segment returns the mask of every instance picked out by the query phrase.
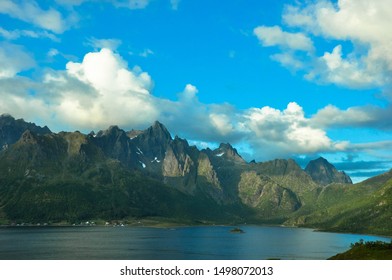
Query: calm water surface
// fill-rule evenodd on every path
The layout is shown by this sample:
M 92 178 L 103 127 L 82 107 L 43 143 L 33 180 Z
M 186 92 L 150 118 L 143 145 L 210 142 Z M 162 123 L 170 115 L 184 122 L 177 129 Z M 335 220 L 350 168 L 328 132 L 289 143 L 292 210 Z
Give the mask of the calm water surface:
M 0 259 L 58 259 L 62 260 L 75 259 L 138 259 L 142 260 L 153 259 L 223 259 L 266 259 L 270 258 L 289 259 L 324 259 L 348 249 L 351 244 L 362 239 L 366 241 L 375 240 L 390 241 L 390 238 L 363 235 L 316 232 L 310 229 L 256 226 L 241 226 L 245 234 L 234 234 L 229 232 L 232 227 L 220 226 L 202 226 L 200 227 L 178 227 L 169 229 L 155 228 L 109 227 L 26 227 L 0 228 Z

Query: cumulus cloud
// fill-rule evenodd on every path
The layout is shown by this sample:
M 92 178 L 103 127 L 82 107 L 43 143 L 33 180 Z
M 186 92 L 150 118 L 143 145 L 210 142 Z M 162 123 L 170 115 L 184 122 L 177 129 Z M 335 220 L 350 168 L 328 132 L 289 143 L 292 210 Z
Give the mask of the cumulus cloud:
M 152 81 L 150 76 L 146 72 L 142 72 L 140 68 L 136 67 L 130 72 L 127 68 L 127 63 L 118 55 L 108 49 L 103 49 L 98 52 L 91 52 L 85 55 L 82 63 L 78 63 L 70 62 L 66 64 L 67 73 L 72 76 L 77 78 L 81 81 L 86 82 L 99 91 L 112 92 L 123 92 L 130 91 L 143 94 L 149 94 L 149 92 L 152 87 Z
M 111 124 L 128 125 L 125 121 L 135 124 L 154 121 L 157 117 L 157 110 L 150 94 L 152 87 L 152 80 L 148 73 L 144 72 L 138 67 L 129 70 L 125 61 L 118 55 L 108 49 L 103 49 L 98 52 L 87 53 L 81 63 L 72 62 L 68 62 L 66 66 L 66 71 L 62 73 L 46 73 L 45 82 L 51 90 L 51 95 L 56 96 L 55 90 L 61 95 L 53 105 L 57 108 L 56 112 L 62 120 L 66 120 L 75 125 L 79 123 L 86 127 L 90 126 L 97 127 Z
M 292 27 L 301 27 L 314 34 L 335 39 L 348 40 L 358 40 L 362 42 L 372 42 L 377 43 L 390 41 L 392 35 L 384 32 L 390 23 L 390 17 L 392 10 L 389 0 L 376 0 L 372 1 L 362 0 L 338 0 L 336 4 L 326 0 L 321 1 L 307 2 L 301 6 L 287 6 L 283 18 L 286 23 Z
M 231 123 L 230 117 L 224 114 L 211 113 L 209 116 L 209 117 L 214 128 L 218 130 L 220 134 L 224 135 L 224 136 L 229 134 L 229 133 L 233 132 L 234 128 L 232 124 Z
M 283 111 L 266 106 L 262 108 L 252 108 L 248 110 L 245 115 L 245 123 L 250 131 L 250 141 L 256 149 L 260 149 L 267 153 L 286 155 L 291 153 L 302 154 L 333 150 L 339 150 L 341 147 L 339 143 L 333 143 L 322 129 L 312 126 L 310 120 L 305 118 L 303 109 L 296 102 L 291 102 Z
M 367 65 L 355 58 L 348 58 L 344 59 L 342 56 L 342 46 L 338 44 L 331 53 L 325 52 L 323 56 L 318 59 L 317 64 L 309 73 L 304 76 L 308 79 L 313 80 L 325 81 L 339 85 L 346 86 L 344 87 L 364 88 L 372 86 L 380 86 L 384 84 L 384 79 L 382 76 L 383 72 L 371 71 Z
M 299 34 L 304 38 L 313 37 L 330 41 L 334 40 L 339 41 L 331 50 L 325 51 L 323 56 L 316 56 L 317 50 L 315 53 L 308 52 L 310 58 L 301 66 L 295 58 L 295 52 L 308 50 L 306 40 L 298 40 L 299 45 L 289 43 L 293 33 L 283 31 L 278 26 L 268 27 L 262 26 L 255 29 L 256 34 L 264 46 L 284 46 L 288 49 L 274 58 L 287 68 L 297 70 L 302 67 L 304 74 L 307 79 L 322 83 L 330 83 L 345 87 L 354 88 L 382 87 L 392 83 L 391 77 L 392 71 L 392 55 L 389 51 L 392 47 L 392 35 L 389 31 L 392 14 L 392 6 L 389 0 L 377 0 L 373 1 L 361 0 L 339 0 L 335 3 L 329 0 L 321 1 L 306 1 L 302 4 L 292 5 L 287 5 L 282 16 L 285 26 L 290 29 L 300 30 Z M 353 49 L 345 50 L 341 45 L 349 40 L 353 45 Z M 257 34 L 256 30 L 262 30 L 263 34 Z M 315 45 L 315 49 L 318 50 L 319 46 Z
M 323 152 L 356 151 L 373 149 L 385 149 L 390 143 L 366 144 L 352 144 L 348 142 L 335 142 L 328 137 L 326 130 L 334 125 L 347 125 L 349 121 L 371 122 L 371 110 L 360 113 L 360 108 L 354 108 L 342 114 L 338 108 L 331 106 L 322 109 L 314 116 L 307 118 L 302 107 L 293 101 L 283 110 L 267 107 L 239 110 L 229 104 L 203 104 L 198 99 L 198 89 L 193 84 L 187 84 L 179 94 L 176 101 L 153 96 L 153 81 L 149 74 L 136 66 L 131 68 L 118 53 L 105 48 L 98 51 L 87 53 L 81 62 L 68 61 L 63 70 L 47 70 L 41 81 L 35 81 L 17 76 L 23 65 L 0 80 L 1 96 L 0 112 L 10 113 L 16 117 L 23 117 L 34 121 L 41 120 L 40 124 L 47 124 L 55 131 L 60 129 L 69 130 L 79 129 L 85 131 L 104 129 L 111 125 L 116 124 L 125 129 L 148 127 L 154 120 L 159 120 L 165 124 L 171 132 L 185 138 L 201 142 L 217 143 L 221 142 L 246 143 L 247 150 L 254 152 L 253 157 L 260 161 L 274 157 L 286 157 L 297 154 L 311 154 Z M 53 55 L 59 53 L 53 49 Z M 13 50 L 18 48 L 12 45 Z M 340 114 L 342 117 L 333 117 Z

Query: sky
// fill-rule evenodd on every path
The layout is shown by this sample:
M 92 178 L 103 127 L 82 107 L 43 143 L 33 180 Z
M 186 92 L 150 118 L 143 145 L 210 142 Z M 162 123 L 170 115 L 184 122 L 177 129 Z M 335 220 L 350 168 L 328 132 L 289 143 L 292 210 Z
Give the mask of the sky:
M 86 0 L 22 1 L 0 0 L 0 111 L 42 126 L 47 124 L 53 132 L 78 130 L 86 133 L 105 129 L 111 125 L 117 125 L 126 130 L 147 128 L 157 119 L 172 132 L 200 148 L 209 147 L 214 148 L 222 142 L 230 142 L 246 160 L 266 161 L 277 158 L 294 158 L 302 167 L 310 160 L 322 156 L 350 175 L 355 182 L 388 171 L 392 166 L 392 17 L 392 0 L 322 0 L 318 1 L 242 0 Z

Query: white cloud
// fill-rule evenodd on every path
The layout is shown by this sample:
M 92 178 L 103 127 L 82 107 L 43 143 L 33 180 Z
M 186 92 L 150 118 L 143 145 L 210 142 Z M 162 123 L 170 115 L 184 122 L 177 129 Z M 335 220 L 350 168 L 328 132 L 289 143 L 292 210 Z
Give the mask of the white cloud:
M 315 126 L 323 128 L 350 127 L 368 128 L 377 129 L 388 131 L 388 130 L 392 130 L 392 124 L 390 120 L 392 113 L 392 107 L 391 105 L 385 108 L 374 106 L 352 107 L 345 110 L 342 110 L 333 105 L 329 105 L 317 111 L 317 113 L 311 119 Z
M 291 33 L 283 31 L 279 26 L 268 27 L 266 26 L 260 26 L 254 29 L 254 33 L 258 38 L 261 42 L 263 46 L 278 46 L 289 49 L 294 50 L 309 51 L 313 50 L 313 43 L 311 39 L 302 33 Z
M 53 34 L 45 30 L 43 31 L 22 30 L 7 30 L 1 27 L 0 28 L 0 36 L 8 40 L 15 40 L 21 37 L 40 38 L 47 38 L 54 41 L 59 41 L 59 39 Z
M 358 40 L 362 42 L 387 42 L 391 40 L 392 36 L 389 32 L 385 33 L 390 24 L 390 17 L 392 13 L 392 7 L 389 0 L 375 0 L 371 1 L 363 0 L 338 0 L 335 5 L 330 1 L 323 0 L 314 2 L 303 6 L 288 6 L 283 16 L 284 21 L 290 26 L 295 27 L 301 27 L 315 34 L 335 39 L 347 40 Z
M 35 62 L 31 55 L 26 52 L 22 46 L 4 42 L 0 42 L 0 78 L 8 78 L 13 77 L 20 72 L 24 70 L 27 70 L 35 66 Z
M 77 63 L 71 62 L 67 63 L 66 68 L 69 75 L 77 78 L 81 81 L 88 83 L 97 90 L 108 92 L 123 92 L 130 91 L 143 94 L 148 94 L 152 87 L 152 81 L 150 76 L 146 72 L 142 72 L 139 68 L 135 67 L 132 71 L 127 70 L 127 63 L 118 55 L 107 49 L 103 49 L 99 52 L 92 52 L 85 55 L 82 63 Z
M 243 143 L 254 152 L 253 157 L 259 160 L 303 154 L 369 149 L 367 144 L 354 146 L 347 142 L 335 142 L 328 137 L 325 129 L 338 125 L 348 125 L 349 121 L 362 120 L 361 126 L 372 122 L 371 116 L 385 119 L 387 124 L 388 109 L 382 114 L 375 110 L 360 113 L 360 108 L 354 108 L 344 113 L 336 107 L 326 107 L 311 118 L 306 118 L 303 108 L 294 102 L 288 104 L 285 110 L 267 107 L 239 110 L 228 104 L 203 104 L 197 99 L 198 89 L 193 85 L 187 84 L 175 101 L 154 97 L 152 93 L 153 82 L 149 74 L 138 67 L 130 68 L 120 55 L 109 49 L 103 49 L 99 51 L 87 53 L 81 62 L 68 62 L 62 71 L 48 70 L 41 81 L 34 81 L 14 75 L 21 70 L 14 70 L 12 74 L 0 80 L 1 94 L 0 112 L 5 112 L 34 121 L 38 119 L 42 120 L 41 124 L 47 124 L 56 131 L 60 129 L 71 130 L 79 129 L 85 131 L 104 129 L 110 125 L 116 124 L 125 129 L 138 128 L 145 128 L 155 120 L 159 120 L 166 125 L 173 134 L 178 133 L 182 137 L 203 142 L 220 142 Z M 53 49 L 53 56 L 58 52 Z
M 149 4 L 151 0 L 55 0 L 57 3 L 62 5 L 66 7 L 71 7 L 78 6 L 84 3 L 89 2 L 106 2 L 111 4 L 119 8 L 126 8 L 134 10 L 135 9 L 142 9 L 146 8 Z
M 132 55 L 136 55 L 140 57 L 146 58 L 150 56 L 156 54 L 151 49 L 147 48 L 146 48 L 142 51 L 130 51 L 129 54 Z
M 336 4 L 329 0 L 320 1 L 305 1 L 300 4 L 287 6 L 282 16 L 284 24 L 289 28 L 300 32 L 294 34 L 301 34 L 306 37 L 313 36 L 329 41 L 334 40 L 340 41 L 331 50 L 324 52 L 323 56 L 318 57 L 313 53 L 307 53 L 311 57 L 304 62 L 302 69 L 307 79 L 323 83 L 331 83 L 341 86 L 353 88 L 383 87 L 392 83 L 391 75 L 392 71 L 392 37 L 390 19 L 392 15 L 392 6 L 390 0 L 338 0 Z M 256 34 L 265 46 L 287 46 L 290 50 L 273 57 L 284 66 L 290 69 L 299 70 L 300 64 L 296 63 L 293 50 L 304 50 L 306 47 L 291 46 L 283 38 L 290 38 L 289 33 L 282 31 L 280 27 L 261 27 L 265 35 Z M 342 47 L 347 40 L 353 44 L 353 50 L 347 51 Z M 317 44 L 316 49 L 321 48 Z
M 68 62 L 65 71 L 47 71 L 40 89 L 40 93 L 34 97 L 47 105 L 42 110 L 54 114 L 52 121 L 58 124 L 66 124 L 75 129 L 101 129 L 113 124 L 117 124 L 126 128 L 149 124 L 158 118 L 159 111 L 156 107 L 156 101 L 150 93 L 153 84 L 150 76 L 137 67 L 129 70 L 125 61 L 118 55 L 108 49 L 86 54 L 82 62 Z
M 279 53 L 271 56 L 271 60 L 272 59 L 278 62 L 283 66 L 288 68 L 294 70 L 294 71 L 303 69 L 305 67 L 304 62 L 299 59 L 296 58 L 293 53 Z
M 92 37 L 87 40 L 87 45 L 91 46 L 95 49 L 93 50 L 99 50 L 104 48 L 109 49 L 113 51 L 117 50 L 117 49 L 122 43 L 122 41 L 118 39 L 111 38 L 107 39 L 99 39 Z
M 190 84 L 187 84 L 184 89 L 179 95 L 179 99 L 182 101 L 189 102 L 193 102 L 196 98 L 197 92 L 198 94 L 198 90 L 194 85 Z
M 6 39 L 9 40 L 13 40 L 19 38 L 20 36 L 19 32 L 11 31 L 9 31 L 1 27 L 0 28 L 0 36 L 1 36 Z
M 97 0 L 56 0 L 55 2 L 61 6 L 63 14 L 58 10 L 51 7 L 45 9 L 40 6 L 40 1 L 33 0 L 29 1 L 21 0 L 2 0 L 0 3 L 0 13 L 5 14 L 13 18 L 26 22 L 44 30 L 45 31 L 19 30 L 14 30 L 10 31 L 0 27 L 0 36 L 1 36 L 9 40 L 14 40 L 22 36 L 36 38 L 48 38 L 55 41 L 60 40 L 52 33 L 60 34 L 76 25 L 80 18 L 79 14 L 75 11 L 74 7 L 89 2 L 95 3 L 101 1 Z M 143 9 L 147 7 L 150 1 L 150 0 L 105 0 L 102 2 L 106 2 L 119 8 L 138 9 Z M 102 44 L 106 42 L 102 42 L 101 47 L 108 47 L 114 49 L 112 45 L 102 45 Z M 117 43 L 108 41 L 107 43 Z
M 210 119 L 213 126 L 220 134 L 224 136 L 230 134 L 228 133 L 233 133 L 234 129 L 233 124 L 232 126 L 230 118 L 228 115 L 224 114 L 211 113 L 209 116 Z
M 303 109 L 296 102 L 290 102 L 285 110 L 281 111 L 267 106 L 262 108 L 252 108 L 248 110 L 245 115 L 246 121 L 246 126 L 250 129 L 249 140 L 255 149 L 259 149 L 268 154 L 279 154 L 286 155 L 292 153 L 303 154 L 332 150 L 336 148 L 336 143 L 333 143 L 322 129 L 312 126 L 309 119 L 305 118 Z
M 20 1 L 2 0 L 0 3 L 0 13 L 7 14 L 12 17 L 26 22 L 31 23 L 41 28 L 57 33 L 62 33 L 68 28 L 71 23 L 66 21 L 62 16 L 60 12 L 52 8 L 45 10 L 38 5 L 36 1 Z
M 332 83 L 350 88 L 364 88 L 372 86 L 380 86 L 384 84 L 383 72 L 373 71 L 365 62 L 353 57 L 345 59 L 342 56 L 342 46 L 338 44 L 331 53 L 325 52 L 322 57 L 318 58 L 316 66 L 305 75 L 305 78 L 312 80 L 317 80 L 321 82 L 325 82 Z
M 56 49 L 53 48 L 49 50 L 47 54 L 48 57 L 54 57 L 60 54 L 60 52 Z

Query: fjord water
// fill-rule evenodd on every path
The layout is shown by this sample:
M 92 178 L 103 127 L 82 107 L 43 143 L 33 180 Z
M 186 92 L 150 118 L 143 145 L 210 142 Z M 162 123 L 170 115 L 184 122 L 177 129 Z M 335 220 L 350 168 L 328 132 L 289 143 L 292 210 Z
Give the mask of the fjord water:
M 351 243 L 357 242 L 361 239 L 368 241 L 380 240 L 389 242 L 390 238 L 363 235 L 316 232 L 311 229 L 256 226 L 241 226 L 245 233 L 241 234 L 236 234 L 229 232 L 232 227 L 222 226 L 201 226 L 195 227 L 158 228 L 134 227 L 22 227 L 0 228 L 0 259 L 41 259 L 45 260 L 54 259 L 66 260 L 71 259 L 102 259 L 106 260 L 125 259 L 151 260 L 156 259 L 213 259 L 217 260 L 238 259 L 267 259 L 271 258 L 282 259 L 325 259 L 348 249 Z

